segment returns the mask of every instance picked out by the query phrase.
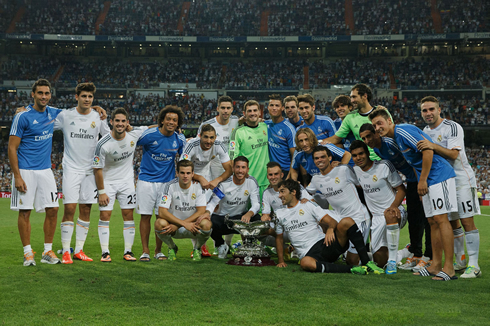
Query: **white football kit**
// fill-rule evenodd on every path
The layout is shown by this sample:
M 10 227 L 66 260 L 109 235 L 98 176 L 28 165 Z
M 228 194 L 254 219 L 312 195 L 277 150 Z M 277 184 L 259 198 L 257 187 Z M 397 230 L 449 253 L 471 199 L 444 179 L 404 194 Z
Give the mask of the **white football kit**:
M 200 126 L 198 131 L 198 135 L 200 135 L 202 126 L 206 124 L 212 125 L 216 131 L 216 140 L 221 142 L 224 147 L 226 148 L 225 152 L 228 152 L 229 145 L 231 137 L 233 131 L 237 129 L 239 117 L 232 115 L 229 120 L 228 124 L 222 125 L 218 122 L 216 117 L 203 122 Z M 211 179 L 214 179 L 220 176 L 224 171 L 220 159 L 216 158 L 211 161 Z
M 63 196 L 65 204 L 71 203 L 92 204 L 97 203 L 97 191 L 92 166 L 92 162 L 96 146 L 99 139 L 99 135 L 103 136 L 111 131 L 106 120 L 100 120 L 100 116 L 98 112 L 91 110 L 85 115 L 80 114 L 76 107 L 62 111 L 57 117 L 54 124 L 54 130 L 62 130 L 64 138 L 63 169 Z
M 210 149 L 205 151 L 201 148 L 200 143 L 200 138 L 196 137 L 188 142 L 185 147 L 182 155 L 179 160 L 184 160 L 184 159 L 192 161 L 194 165 L 194 173 L 203 176 L 206 180 L 210 181 L 214 179 L 212 175 L 212 161 L 213 163 L 216 159 L 222 167 L 222 164 L 230 161 L 227 148 L 224 144 L 217 140 L 216 140 L 214 144 Z
M 455 180 L 458 212 L 451 212 L 448 216 L 450 220 L 456 220 L 462 218 L 472 217 L 480 214 L 480 208 L 477 196 L 475 175 L 471 167 L 468 162 L 465 150 L 464 139 L 464 132 L 462 127 L 456 122 L 444 119 L 440 125 L 433 129 L 428 126 L 424 127 L 424 132 L 428 134 L 434 143 L 448 149 L 455 149 L 459 151 L 458 157 L 454 160 L 447 159 L 452 166 L 455 172 L 456 176 Z
M 390 161 L 382 160 L 380 161 L 374 161 L 372 167 L 367 171 L 363 171 L 360 167 L 356 166 L 354 168 L 355 173 L 362 188 L 365 196 L 366 203 L 373 216 L 371 228 L 371 242 L 372 252 L 376 252 L 382 247 L 387 247 L 386 228 L 386 221 L 384 215 L 384 211 L 389 208 L 395 199 L 396 193 L 395 188 L 399 186 L 403 183 L 396 169 Z M 398 208 L 401 214 L 400 229 L 406 224 L 407 219 L 407 215 L 404 208 L 401 204 Z
M 279 198 L 279 192 L 275 191 L 273 187 L 269 187 L 264 191 L 263 195 L 262 214 L 271 214 L 271 211 L 277 212 L 277 210 L 283 206 L 282 202 Z M 301 193 L 301 199 L 305 198 L 310 201 L 314 198 L 308 193 L 304 187 L 300 185 Z
M 292 244 L 301 260 L 306 255 L 313 245 L 320 240 L 325 238 L 322 227 L 318 224 L 327 213 L 332 218 L 337 219 L 335 212 L 322 209 L 319 205 L 313 202 L 308 202 L 303 204 L 299 201 L 296 206 L 290 208 L 286 206 L 283 206 L 277 210 L 277 223 L 275 227 L 276 234 L 284 234 L 286 231 Z
M 220 183 L 218 187 L 225 196 L 221 199 L 215 194 L 213 194 L 205 209 L 212 213 L 214 213 L 220 216 L 226 216 L 224 215 L 234 216 L 244 214 L 248 211 L 252 211 L 255 216 L 260 208 L 259 188 L 258 183 L 254 177 L 248 175 L 243 184 L 238 185 L 233 182 L 233 175 L 226 180 Z M 215 208 L 220 204 L 216 212 L 214 212 Z M 251 205 L 249 210 L 249 201 Z
M 92 165 L 93 168 L 102 169 L 103 173 L 105 191 L 110 200 L 108 206 L 99 206 L 99 210 L 112 211 L 115 198 L 119 201 L 121 209 L 134 209 L 136 206 L 136 195 L 134 181 L 133 159 L 137 141 L 147 127 L 140 127 L 126 133 L 124 138 L 120 140 L 114 139 L 110 133 L 101 138 L 97 144 Z
M 367 209 L 359 198 L 356 188 L 359 184 L 354 172 L 350 166 L 346 165 L 339 165 L 331 170 L 327 175 L 318 174 L 313 176 L 310 184 L 308 185 L 307 190 L 310 194 L 318 191 L 324 194 L 329 203 L 340 218 L 350 217 L 354 220 L 361 231 L 366 242 L 369 234 L 370 224 L 370 216 Z M 358 253 L 351 242 L 348 252 Z

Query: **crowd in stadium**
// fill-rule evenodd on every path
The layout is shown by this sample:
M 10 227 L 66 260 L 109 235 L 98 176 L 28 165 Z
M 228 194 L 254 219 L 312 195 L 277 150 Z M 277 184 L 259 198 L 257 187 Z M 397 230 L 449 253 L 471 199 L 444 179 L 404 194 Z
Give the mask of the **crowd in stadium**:
M 267 34 L 271 36 L 308 35 L 383 34 L 436 34 L 432 9 L 440 16 L 443 33 L 458 32 L 480 32 L 489 30 L 486 15 L 487 2 L 483 0 L 459 1 L 437 1 L 436 7 L 432 8 L 430 0 L 415 2 L 404 0 L 357 0 L 352 2 L 354 25 L 352 29 L 346 24 L 345 10 L 346 2 L 332 0 L 320 2 L 312 0 L 303 0 L 229 1 L 223 0 L 193 1 L 188 8 L 182 0 L 136 0 L 132 1 L 112 0 L 104 21 L 96 26 L 97 19 L 105 10 L 103 0 L 91 1 L 90 4 L 50 0 L 44 2 L 26 1 L 7 1 L 0 10 L 0 31 L 6 31 L 19 8 L 24 7 L 27 12 L 36 12 L 36 15 L 26 14 L 15 25 L 15 33 L 83 34 L 120 35 L 163 35 L 248 36 L 261 35 L 261 17 L 263 13 L 268 14 Z
M 311 60 L 282 60 L 266 61 L 257 59 L 245 61 L 224 61 L 176 60 L 139 62 L 108 59 L 91 61 L 77 61 L 72 59 L 15 57 L 2 62 L 0 80 L 33 80 L 41 77 L 51 79 L 61 66 L 63 70 L 56 83 L 56 87 L 73 87 L 82 82 L 94 82 L 101 87 L 124 88 L 141 88 L 158 87 L 162 83 L 195 83 L 197 88 L 208 89 L 213 88 L 236 89 L 301 89 L 304 85 L 304 67 L 308 67 L 308 72 L 310 88 L 328 88 L 334 85 L 351 85 L 357 82 L 364 82 L 379 88 L 389 88 L 392 82 L 404 89 L 479 88 L 490 83 L 490 61 L 482 57 L 468 57 L 444 59 L 423 57 L 419 60 L 409 58 L 397 61 L 365 59 Z

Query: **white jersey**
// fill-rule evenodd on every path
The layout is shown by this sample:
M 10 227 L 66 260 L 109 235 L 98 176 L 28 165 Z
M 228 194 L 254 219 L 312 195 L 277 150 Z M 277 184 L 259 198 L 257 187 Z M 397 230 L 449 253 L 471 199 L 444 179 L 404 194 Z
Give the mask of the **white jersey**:
M 238 122 L 239 118 L 237 116 L 231 115 L 228 124 L 222 125 L 218 122 L 216 117 L 203 122 L 200 126 L 198 131 L 198 135 L 202 134 L 201 133 L 201 129 L 203 125 L 208 124 L 212 125 L 216 131 L 216 140 L 220 141 L 227 150 L 224 152 L 228 152 L 229 145 L 232 133 L 232 132 L 238 128 Z M 214 179 L 222 174 L 224 170 L 219 159 L 215 158 L 215 159 L 211 161 L 211 178 Z
M 363 171 L 360 167 L 356 166 L 354 168 L 355 173 L 364 193 L 367 205 L 372 214 L 376 216 L 380 215 L 383 216 L 386 209 L 391 206 L 395 198 L 396 194 L 395 188 L 399 186 L 403 183 L 396 169 L 390 161 L 384 160 L 379 161 L 374 161 L 372 167 L 367 171 Z
M 176 178 L 162 186 L 162 195 L 159 207 L 167 208 L 170 213 L 178 219 L 185 220 L 195 213 L 198 207 L 206 207 L 206 200 L 204 191 L 199 183 L 192 183 L 188 189 L 181 189 L 178 178 Z
M 301 259 L 306 255 L 313 245 L 326 237 L 319 223 L 328 211 L 323 209 L 314 202 L 308 202 L 303 205 L 300 201 L 296 206 L 289 208 L 285 206 L 277 210 L 277 222 L 275 228 L 276 234 L 283 234 L 287 232 L 292 245 L 295 249 Z
M 359 184 L 354 172 L 350 166 L 346 165 L 339 165 L 331 170 L 327 175 L 317 174 L 319 175 L 314 175 L 307 189 L 309 193 L 314 193 L 317 191 L 325 195 L 326 199 L 333 208 L 334 210 L 341 218 L 350 217 L 358 224 L 365 220 L 365 207 L 359 199 L 356 187 Z
M 138 140 L 144 131 L 148 129 L 147 127 L 141 127 L 139 128 L 134 128 L 131 132 L 127 132 L 124 138 L 120 140 L 114 139 L 110 133 L 101 138 L 96 146 L 95 153 L 92 165 L 93 168 L 103 168 L 104 183 L 114 183 L 125 182 L 129 179 L 134 181 L 133 160 L 135 148 Z
M 228 151 L 224 144 L 217 140 L 216 140 L 214 144 L 210 149 L 205 151 L 201 148 L 200 143 L 200 138 L 196 137 L 187 143 L 180 158 L 180 160 L 186 159 L 192 161 L 194 165 L 194 172 L 206 178 L 206 180 L 210 181 L 212 180 L 211 169 L 211 161 L 217 159 L 220 165 L 230 161 L 230 158 L 227 152 Z
M 275 212 L 283 206 L 282 202 L 279 198 L 279 192 L 275 191 L 273 187 L 269 187 L 263 192 L 263 196 L 262 213 L 265 214 L 271 214 L 271 210 Z M 302 185 L 300 185 L 301 191 L 301 199 L 305 198 L 311 201 L 313 198 L 306 190 Z
M 99 139 L 99 135 L 103 136 L 111 131 L 106 120 L 100 120 L 100 114 L 92 109 L 87 115 L 80 114 L 75 107 L 70 109 L 62 111 L 57 117 L 54 124 L 54 130 L 63 130 L 64 144 L 64 150 L 62 163 L 64 172 L 70 171 L 88 174 L 93 174 L 92 166 L 92 162 L 96 146 Z
M 455 149 L 459 151 L 459 154 L 456 160 L 447 160 L 452 165 L 456 175 L 456 186 L 458 190 L 461 187 L 476 187 L 476 181 L 474 173 L 468 162 L 465 150 L 464 139 L 464 132 L 462 127 L 456 122 L 444 119 L 438 127 L 432 129 L 428 126 L 425 127 L 423 131 L 429 135 L 434 143 L 448 149 Z
M 243 184 L 237 185 L 233 180 L 233 175 L 226 180 L 220 183 L 218 187 L 225 196 L 220 200 L 218 196 L 214 192 L 206 208 L 212 214 L 219 203 L 219 208 L 215 213 L 220 216 L 224 216 L 228 214 L 232 216 L 244 214 L 248 211 L 252 211 L 255 216 L 260 208 L 260 199 L 258 183 L 254 177 L 248 175 Z M 248 209 L 250 202 L 251 208 Z

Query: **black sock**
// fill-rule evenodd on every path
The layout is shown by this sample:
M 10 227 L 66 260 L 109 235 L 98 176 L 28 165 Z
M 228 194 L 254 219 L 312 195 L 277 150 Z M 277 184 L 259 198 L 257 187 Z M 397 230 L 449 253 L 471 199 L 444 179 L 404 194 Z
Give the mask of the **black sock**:
M 367 249 L 365 245 L 362 233 L 359 229 L 356 224 L 353 224 L 347 231 L 347 235 L 349 239 L 353 244 L 357 251 L 361 261 L 362 265 L 366 265 L 369 261 L 370 260 L 369 258 Z
M 339 265 L 332 263 L 321 261 L 317 261 L 316 264 L 316 268 L 315 272 L 326 273 L 350 273 L 351 267 L 353 266 L 343 265 Z

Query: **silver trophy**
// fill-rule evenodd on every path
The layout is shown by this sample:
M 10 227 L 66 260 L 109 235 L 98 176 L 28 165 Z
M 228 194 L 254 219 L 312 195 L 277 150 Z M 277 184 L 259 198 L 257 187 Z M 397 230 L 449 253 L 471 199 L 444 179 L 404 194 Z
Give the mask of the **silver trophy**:
M 243 222 L 240 220 L 233 220 L 229 219 L 229 215 L 225 215 L 225 223 L 229 228 L 237 231 L 242 237 L 243 244 L 233 254 L 234 258 L 228 261 L 227 264 L 249 266 L 270 266 L 276 264 L 270 258 L 270 256 L 265 249 L 263 244 L 259 243 L 259 238 L 265 237 L 267 232 L 273 225 L 273 221 L 256 221 L 248 223 Z

